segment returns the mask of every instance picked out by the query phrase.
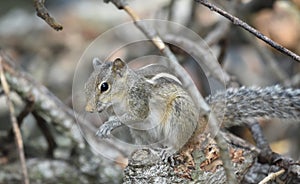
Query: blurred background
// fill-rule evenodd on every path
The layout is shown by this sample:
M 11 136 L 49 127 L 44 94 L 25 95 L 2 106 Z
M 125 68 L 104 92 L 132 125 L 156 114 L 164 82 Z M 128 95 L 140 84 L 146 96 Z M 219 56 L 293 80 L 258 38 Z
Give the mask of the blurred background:
M 77 64 L 85 50 L 99 35 L 114 27 L 132 21 L 125 12 L 118 10 L 112 3 L 106 4 L 101 1 L 65 0 L 56 0 L 46 1 L 46 6 L 53 17 L 64 26 L 62 31 L 55 31 L 36 15 L 35 9 L 32 1 L 14 0 L 16 1 L 0 1 L 0 48 L 37 81 L 45 86 L 66 104 L 72 107 L 72 83 Z M 288 87 L 299 88 L 300 80 L 300 65 L 287 56 L 280 53 L 258 40 L 252 35 L 238 27 L 230 24 L 227 20 L 206 8 L 190 0 L 157 0 L 147 1 L 129 0 L 129 4 L 139 14 L 142 19 L 155 19 L 170 20 L 186 26 L 205 39 L 221 65 L 235 80 L 239 85 L 252 86 L 268 86 L 278 84 Z M 225 1 L 211 1 L 245 21 L 275 41 L 299 55 L 300 51 L 300 0 L 287 1 L 271 0 L 245 0 L 237 1 L 227 0 Z M 265 135 L 274 151 L 297 160 L 300 156 L 300 143 L 299 124 L 288 121 L 272 120 L 261 120 Z M 19 168 L 16 148 L 13 142 L 5 142 L 11 128 L 5 96 L 1 92 L 0 104 L 0 183 L 11 181 L 18 182 L 21 177 L 17 174 L 8 176 Z M 33 115 L 28 115 L 21 127 L 25 148 L 27 160 L 47 158 L 47 142 L 36 124 Z M 193 70 L 194 63 L 192 58 L 178 48 L 171 46 L 172 50 L 191 75 L 200 91 L 205 97 L 211 92 L 207 85 L 207 80 L 199 69 Z M 139 45 L 137 47 L 129 47 L 112 56 L 132 59 L 152 53 L 159 54 L 151 44 Z M 57 141 L 58 147 L 54 154 L 54 158 L 68 160 L 69 155 L 68 140 L 53 129 L 53 134 Z M 132 32 L 126 30 L 115 37 L 108 37 L 104 39 L 108 46 L 116 44 L 121 40 L 132 37 Z M 42 173 L 43 167 L 36 168 L 40 176 L 40 180 L 35 180 L 36 183 L 43 182 L 48 179 L 49 183 L 55 182 L 49 178 L 55 175 Z M 18 95 L 12 93 L 12 97 L 17 113 L 23 109 L 24 103 Z M 252 142 L 248 131 L 240 127 L 230 129 L 235 133 Z M 116 177 L 114 182 L 119 183 L 121 170 L 116 169 L 113 175 L 111 170 L 105 171 L 109 177 Z M 211 39 L 210 34 L 215 30 L 225 28 L 217 39 Z M 90 51 L 90 57 L 97 56 L 104 57 L 101 49 Z M 44 164 L 44 169 L 49 170 Z

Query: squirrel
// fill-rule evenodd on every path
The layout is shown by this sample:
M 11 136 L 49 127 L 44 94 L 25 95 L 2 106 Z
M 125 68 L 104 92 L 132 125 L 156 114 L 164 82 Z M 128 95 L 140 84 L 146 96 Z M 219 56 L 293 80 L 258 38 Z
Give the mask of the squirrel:
M 91 112 L 100 112 L 105 111 L 109 114 L 110 118 L 100 126 L 96 134 L 102 138 L 108 138 L 113 130 L 123 125 L 130 126 L 130 132 L 136 143 L 143 144 L 151 144 L 156 143 L 169 156 L 183 148 L 194 135 L 198 128 L 203 126 L 204 121 L 199 119 L 199 113 L 193 100 L 189 94 L 183 87 L 179 79 L 173 75 L 169 73 L 167 68 L 161 65 L 153 64 L 134 71 L 125 62 L 118 58 L 111 62 L 104 62 L 94 57 L 93 62 L 94 70 L 85 85 L 85 91 L 87 99 L 86 111 Z M 227 127 L 242 123 L 245 119 L 258 117 L 292 119 L 299 119 L 300 115 L 300 90 L 284 89 L 279 86 L 274 86 L 263 88 L 251 88 L 243 87 L 235 89 L 231 88 L 225 91 L 217 93 L 206 98 L 208 103 L 219 120 L 222 120 L 223 125 Z
M 105 110 L 110 116 L 109 120 L 100 126 L 97 135 L 102 138 L 107 138 L 112 130 L 123 125 L 129 126 L 131 134 L 137 144 L 158 145 L 154 148 L 164 148 L 160 150 L 166 154 L 162 157 L 167 157 L 180 149 L 189 139 L 196 128 L 199 115 L 193 100 L 187 92 L 182 88 L 181 83 L 175 76 L 165 72 L 166 68 L 160 65 L 155 65 L 147 66 L 136 71 L 130 69 L 126 63 L 119 58 L 111 62 L 103 62 L 96 58 L 93 61 L 94 71 L 86 83 L 85 88 L 87 99 L 86 111 L 91 112 L 101 112 Z

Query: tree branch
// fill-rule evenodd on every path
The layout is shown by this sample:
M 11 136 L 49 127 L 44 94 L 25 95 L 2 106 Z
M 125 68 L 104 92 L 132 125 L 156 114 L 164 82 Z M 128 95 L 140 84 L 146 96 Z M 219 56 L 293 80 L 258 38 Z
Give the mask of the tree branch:
M 210 3 L 206 0 L 194 0 L 197 2 L 205 6 L 211 10 L 216 12 L 223 16 L 229 20 L 234 24 L 239 26 L 243 28 L 268 44 L 272 47 L 286 55 L 290 56 L 293 59 L 298 62 L 300 62 L 300 56 L 286 48 L 267 37 L 257 30 L 249 25 L 238 18 L 221 9 Z
M 74 115 L 73 111 L 64 104 L 45 87 L 37 83 L 26 73 L 16 69 L 13 65 L 8 56 L 4 54 L 4 52 L 0 50 L 0 55 L 2 58 L 2 64 L 3 68 L 7 81 L 10 86 L 24 101 L 28 101 L 30 98 L 34 98 L 34 110 L 42 117 L 46 117 L 52 121 L 57 130 L 65 134 L 72 140 L 75 145 L 79 145 L 80 147 L 84 147 L 85 145 L 81 136 L 78 130 L 75 134 L 74 130 L 74 126 L 76 121 Z
M 3 63 L 1 55 L 0 58 L 0 77 L 2 86 L 5 94 L 7 98 L 7 102 L 10 113 L 10 117 L 12 125 L 16 143 L 18 151 L 21 164 L 21 168 L 23 177 L 23 183 L 25 184 L 29 184 L 28 172 L 26 167 L 26 163 L 24 151 L 23 142 L 21 132 L 18 124 L 17 119 L 15 116 L 15 110 L 12 102 L 11 101 L 9 96 L 10 92 L 9 86 L 5 77 Z
M 207 54 L 207 48 L 201 46 L 201 44 L 183 37 L 177 35 L 173 35 L 169 34 L 164 37 L 164 39 L 166 42 L 171 44 L 175 44 L 180 47 L 185 48 L 186 48 L 186 52 L 187 52 L 194 57 L 197 58 L 201 59 L 202 63 L 206 66 L 209 74 L 217 80 L 222 83 L 229 84 L 230 82 L 230 77 L 226 71 L 224 71 L 218 62 L 214 62 L 217 60 L 215 60 Z
M 34 0 L 34 5 L 36 9 L 37 15 L 38 16 L 43 19 L 44 19 L 47 24 L 51 26 L 51 27 L 57 31 L 59 31 L 63 29 L 63 26 L 54 19 L 49 13 L 47 9 L 44 4 L 45 2 L 45 0 Z

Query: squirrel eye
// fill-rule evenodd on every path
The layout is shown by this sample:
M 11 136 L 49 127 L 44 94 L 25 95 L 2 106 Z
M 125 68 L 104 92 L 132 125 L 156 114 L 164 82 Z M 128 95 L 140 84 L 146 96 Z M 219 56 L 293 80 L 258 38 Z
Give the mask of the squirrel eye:
M 101 92 L 104 92 L 108 90 L 109 88 L 109 84 L 107 82 L 104 82 L 100 83 L 100 85 L 98 87 Z

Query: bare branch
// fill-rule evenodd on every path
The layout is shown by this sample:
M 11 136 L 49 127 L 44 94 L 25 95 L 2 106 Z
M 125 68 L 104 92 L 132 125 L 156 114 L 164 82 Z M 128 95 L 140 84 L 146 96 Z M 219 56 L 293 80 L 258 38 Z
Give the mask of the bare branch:
M 285 80 L 283 84 L 285 85 L 283 86 L 290 87 L 294 87 L 299 86 L 300 82 L 300 73 L 295 74 L 291 79 L 289 79 Z
M 285 157 L 273 152 L 270 147 L 269 144 L 265 138 L 263 134 L 262 129 L 257 120 L 253 119 L 250 119 L 246 121 L 246 124 L 250 130 L 253 138 L 260 152 L 258 156 L 258 160 L 262 163 L 268 163 L 271 165 L 276 165 L 281 167 L 286 170 L 288 170 L 291 175 L 295 175 L 295 176 L 299 175 L 299 169 L 296 169 L 291 166 L 295 165 L 299 165 L 300 164 L 294 161 L 289 158 Z M 267 181 L 269 180 L 265 179 L 270 177 L 269 176 L 263 180 L 260 182 Z
M 11 101 L 9 96 L 10 92 L 9 86 L 6 79 L 4 72 L 2 57 L 0 55 L 0 77 L 2 86 L 5 94 L 7 98 L 7 102 L 9 109 L 10 113 L 10 117 L 12 124 L 13 129 L 15 137 L 15 139 L 19 155 L 19 157 L 21 164 L 23 179 L 24 184 L 29 184 L 28 172 L 26 166 L 26 162 L 24 152 L 23 142 L 22 137 L 19 126 L 17 120 L 17 119 L 15 116 L 15 110 L 12 102 Z
M 231 27 L 230 22 L 226 21 L 223 20 L 225 19 L 220 19 L 215 28 L 211 31 L 208 34 L 204 39 L 210 47 L 211 46 L 219 42 L 219 41 L 224 39 L 229 32 Z M 236 13 L 236 9 L 238 1 L 236 0 L 232 0 L 234 1 L 227 2 L 227 4 L 226 4 L 228 8 L 227 8 L 230 13 L 234 15 Z M 196 3 L 195 0 L 194 2 Z
M 24 108 L 18 116 L 17 118 L 18 126 L 20 127 L 22 124 L 24 118 L 30 113 L 31 113 L 34 107 L 34 101 L 33 97 L 29 97 L 26 104 Z M 14 133 L 13 129 L 12 128 L 9 134 L 8 133 L 8 137 L 11 141 L 13 139 Z
M 288 79 L 288 77 L 286 73 L 278 66 L 278 64 L 275 59 L 272 55 L 271 51 L 269 50 L 265 47 L 260 44 L 259 44 L 258 40 L 253 40 L 250 35 L 246 34 L 248 35 L 244 34 L 245 38 L 253 45 L 253 47 L 257 52 L 269 68 L 279 81 L 281 83 L 282 83 Z
M 57 31 L 59 31 L 63 29 L 63 26 L 54 19 L 49 13 L 47 9 L 44 4 L 45 2 L 45 0 L 34 0 L 34 5 L 36 9 L 37 15 L 38 16 L 43 19 L 44 19 L 47 24 L 51 26 L 51 27 Z
M 261 56 L 266 64 L 270 69 L 274 75 L 278 78 L 279 82 L 282 83 L 288 79 L 288 76 L 285 71 L 281 68 L 280 67 L 274 58 L 271 54 L 270 50 L 269 50 L 265 47 L 264 47 L 257 43 L 257 40 L 256 43 L 253 44 L 257 46 L 255 48 L 257 51 Z M 255 42 L 254 39 L 253 42 Z
M 289 56 L 293 59 L 298 62 L 300 62 L 300 56 L 286 48 L 267 37 L 257 30 L 249 25 L 238 18 L 221 9 L 210 3 L 206 0 L 194 0 L 197 2 L 207 7 L 211 10 L 216 12 L 230 20 L 233 24 L 237 25 L 243 28 L 254 35 L 258 38 L 262 40 L 277 50 Z
M 25 117 L 30 113 L 31 113 L 34 107 L 34 100 L 33 96 L 29 96 L 28 100 L 22 112 L 18 115 L 17 119 L 20 127 L 20 125 L 21 125 Z
M 229 154 L 227 144 L 224 138 L 220 132 L 219 131 L 219 125 L 215 115 L 212 112 L 209 117 L 209 121 L 208 126 L 209 124 L 210 132 L 214 135 L 215 135 L 214 139 L 216 142 L 220 150 L 220 156 L 222 160 L 227 182 L 225 183 L 231 184 L 235 184 L 237 183 L 233 168 Z
M 222 83 L 229 84 L 230 80 L 230 76 L 223 70 L 219 63 L 218 63 L 214 61 L 217 61 L 210 57 L 206 57 L 209 56 L 207 53 L 208 52 L 206 48 L 202 48 L 201 45 L 183 37 L 177 35 L 173 35 L 169 34 L 164 37 L 164 40 L 168 43 L 175 44 L 180 47 L 185 48 L 186 48 L 186 52 L 187 52 L 194 57 L 200 58 L 202 62 L 207 68 L 209 74 Z
M 218 24 L 215 29 L 210 32 L 205 38 L 204 40 L 206 41 L 209 46 L 211 46 L 215 44 L 227 35 L 230 29 L 230 25 L 228 21 L 225 21 L 221 20 Z
M 36 82 L 26 73 L 16 69 L 13 65 L 8 56 L 3 53 L 3 51 L 0 51 L 0 55 L 2 58 L 2 64 L 4 72 L 7 77 L 7 81 L 12 89 L 19 94 L 21 98 L 25 101 L 32 97 L 34 98 L 34 109 L 40 116 L 50 118 L 57 130 L 62 132 L 63 134 L 67 134 L 74 144 L 79 145 L 79 147 L 84 147 L 85 145 L 81 136 L 78 131 L 76 134 L 74 129 L 75 119 L 73 111 L 64 104 L 46 88 Z
M 36 120 L 38 126 L 47 141 L 48 145 L 47 156 L 48 157 L 52 158 L 54 155 L 54 150 L 57 146 L 57 144 L 52 134 L 48 125 L 46 121 L 35 112 L 32 113 Z
M 266 152 L 270 152 L 272 151 L 269 145 L 269 144 L 265 138 L 263 134 L 263 133 L 262 129 L 257 120 L 253 119 L 246 121 L 246 124 L 250 130 L 250 131 L 255 142 L 257 147 L 262 150 Z
M 168 18 L 167 16 L 168 20 L 172 21 L 174 17 L 174 8 L 176 0 L 175 2 L 175 0 L 171 0 L 168 6 Z
M 197 8 L 196 3 L 197 2 L 193 1 L 192 2 L 190 13 L 188 20 L 188 23 L 187 21 L 186 26 L 190 28 L 194 28 L 195 27 L 196 17 Z

